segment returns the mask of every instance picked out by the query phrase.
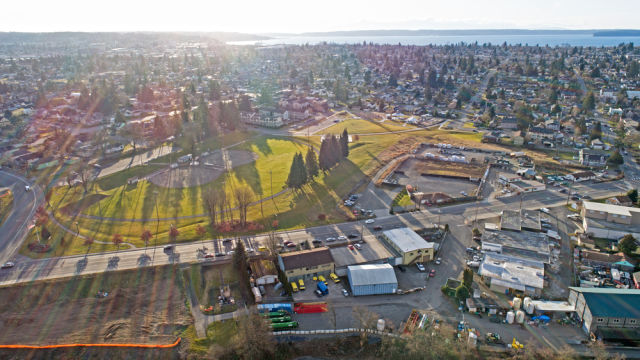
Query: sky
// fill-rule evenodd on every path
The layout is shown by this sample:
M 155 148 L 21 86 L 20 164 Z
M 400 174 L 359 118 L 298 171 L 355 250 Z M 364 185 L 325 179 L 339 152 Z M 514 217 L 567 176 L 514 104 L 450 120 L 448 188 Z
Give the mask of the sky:
M 383 29 L 494 29 L 507 28 L 530 29 L 639 29 L 640 1 L 636 0 L 386 0 L 320 0 L 316 1 L 292 0 L 96 0 L 2 0 L 2 17 L 0 31 L 48 32 L 53 31 L 215 31 L 257 33 L 271 33 L 275 32 L 294 33 L 320 31 Z

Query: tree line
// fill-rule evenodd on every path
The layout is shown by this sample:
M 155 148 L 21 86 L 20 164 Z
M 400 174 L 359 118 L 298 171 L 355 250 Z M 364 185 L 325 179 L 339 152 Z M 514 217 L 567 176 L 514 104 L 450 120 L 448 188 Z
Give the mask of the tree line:
M 322 140 L 318 158 L 315 152 L 310 146 L 303 160 L 303 153 L 296 153 L 293 158 L 286 184 L 290 188 L 299 189 L 317 176 L 320 170 L 326 172 L 335 166 L 343 159 L 347 158 L 349 154 L 348 141 L 349 138 L 348 131 L 345 129 L 339 138 L 334 135 L 330 135 Z

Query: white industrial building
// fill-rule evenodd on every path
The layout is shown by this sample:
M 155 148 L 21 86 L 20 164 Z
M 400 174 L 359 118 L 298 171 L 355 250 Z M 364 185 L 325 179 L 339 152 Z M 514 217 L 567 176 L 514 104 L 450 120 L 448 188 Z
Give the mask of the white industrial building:
M 540 295 L 544 286 L 544 263 L 540 261 L 529 260 L 493 253 L 486 253 L 485 257 L 480 266 L 478 272 L 489 286 L 492 291 L 508 294 L 512 292 L 518 292 L 530 295 Z
M 387 294 L 392 294 L 396 292 L 398 288 L 398 284 L 393 267 L 389 264 L 368 264 L 364 265 L 347 266 L 347 274 L 353 296 L 357 296 Z
M 584 232 L 596 238 L 603 238 L 615 240 L 622 238 L 627 234 L 632 234 L 636 239 L 640 239 L 640 209 L 638 208 L 608 204 L 585 201 L 582 204 L 581 214 L 583 219 L 583 224 Z

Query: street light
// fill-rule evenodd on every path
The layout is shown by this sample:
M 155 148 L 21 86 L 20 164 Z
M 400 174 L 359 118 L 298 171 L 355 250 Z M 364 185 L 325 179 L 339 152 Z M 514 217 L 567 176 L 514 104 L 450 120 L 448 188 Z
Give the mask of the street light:
M 74 223 L 76 227 L 76 239 L 79 235 L 79 225 L 78 221 L 75 221 Z

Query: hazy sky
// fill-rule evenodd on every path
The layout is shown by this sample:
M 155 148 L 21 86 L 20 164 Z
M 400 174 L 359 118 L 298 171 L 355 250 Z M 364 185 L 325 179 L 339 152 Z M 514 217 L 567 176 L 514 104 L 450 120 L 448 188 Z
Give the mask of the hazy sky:
M 513 28 L 545 29 L 552 28 L 577 29 L 610 28 L 640 28 L 640 1 L 636 0 L 395 0 L 321 0 L 315 1 L 291 0 L 51 0 L 2 0 L 2 19 L 0 23 L 0 31 L 230 31 L 254 33 L 273 32 L 293 32 L 374 29 L 428 29 Z

